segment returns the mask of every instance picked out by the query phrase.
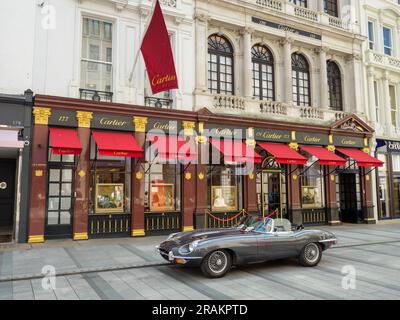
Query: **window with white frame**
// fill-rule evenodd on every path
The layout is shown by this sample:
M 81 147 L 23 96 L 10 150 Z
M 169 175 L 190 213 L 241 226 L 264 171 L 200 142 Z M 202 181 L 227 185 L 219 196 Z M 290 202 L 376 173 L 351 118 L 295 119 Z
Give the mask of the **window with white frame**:
M 112 23 L 91 18 L 83 17 L 82 40 L 81 63 L 81 88 L 90 90 L 99 91 L 112 92 L 112 71 L 113 67 L 112 60 L 112 35 L 113 27 Z
M 375 50 L 375 23 L 373 21 L 369 20 L 368 23 L 368 33 L 369 49 L 371 50 Z
M 392 55 L 393 46 L 392 41 L 392 31 L 391 29 L 387 27 L 383 27 L 383 36 L 384 50 L 384 54 L 388 55 Z
M 391 118 L 392 124 L 395 128 L 396 127 L 398 126 L 397 121 L 397 106 L 396 91 L 396 87 L 393 85 L 389 85 L 389 92 L 391 111 Z

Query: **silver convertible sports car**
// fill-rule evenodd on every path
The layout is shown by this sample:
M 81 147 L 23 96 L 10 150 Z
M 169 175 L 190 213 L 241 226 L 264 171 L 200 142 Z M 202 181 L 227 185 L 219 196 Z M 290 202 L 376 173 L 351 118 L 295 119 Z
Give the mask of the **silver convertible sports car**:
M 321 259 L 323 251 L 338 243 L 335 235 L 327 231 L 313 230 L 305 230 L 303 226 L 293 227 L 289 220 L 279 218 L 275 219 L 267 218 L 263 219 L 253 216 L 244 216 L 237 227 L 226 229 L 209 229 L 171 234 L 166 241 L 156 247 L 161 256 L 172 263 L 190 266 L 199 266 L 205 275 L 212 278 L 222 277 L 229 271 L 232 265 L 241 265 L 287 258 L 298 258 L 300 264 L 307 267 L 312 267 L 317 265 Z

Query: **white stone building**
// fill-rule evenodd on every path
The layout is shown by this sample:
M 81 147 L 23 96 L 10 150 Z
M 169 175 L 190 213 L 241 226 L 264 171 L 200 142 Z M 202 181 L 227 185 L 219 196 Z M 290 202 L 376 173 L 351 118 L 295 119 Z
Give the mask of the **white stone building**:
M 380 169 L 377 177 L 377 191 L 376 198 L 380 219 L 400 218 L 400 199 L 399 195 L 400 185 L 400 156 L 399 152 L 400 142 L 400 3 L 396 0 L 362 0 L 360 6 L 361 10 L 361 32 L 368 40 L 363 44 L 364 60 L 364 75 L 365 83 L 364 94 L 368 99 L 368 113 L 370 120 L 374 125 L 376 132 L 377 145 L 376 151 L 379 158 L 386 163 L 385 167 Z
M 0 3 L 0 21 L 1 27 L 0 36 L 4 41 L 0 51 L 0 56 L 3 62 L 0 66 L 0 92 L 20 93 L 29 87 L 36 93 L 76 98 L 92 98 L 94 92 L 98 90 L 101 100 L 138 104 L 154 104 L 150 93 L 143 60 L 141 55 L 131 83 L 128 79 L 152 8 L 152 1 L 146 0 L 19 0 Z M 193 109 L 194 71 L 194 45 L 193 0 L 160 0 L 164 13 L 173 48 L 180 85 L 179 90 L 158 95 L 163 104 L 172 104 L 172 108 Z
M 364 116 L 364 103 L 361 56 L 363 38 L 360 33 L 360 26 L 358 22 L 359 2 L 351 0 L 331 1 L 316 0 L 306 1 L 297 1 L 274 0 L 269 1 L 259 0 L 240 1 L 230 0 L 206 1 L 198 0 L 196 4 L 195 14 L 196 24 L 196 82 L 195 103 L 196 107 L 211 106 L 218 112 L 231 112 L 260 116 L 260 103 L 256 96 L 266 101 L 261 109 L 262 117 L 286 120 L 312 119 L 322 123 L 332 122 L 348 113 L 355 113 Z M 217 94 L 219 89 L 214 90 L 210 94 L 208 78 L 208 65 L 207 40 L 210 35 L 221 35 L 232 45 L 232 63 L 234 78 L 232 90 L 233 97 L 226 98 Z M 252 49 L 256 45 L 266 46 L 269 63 L 273 70 L 273 81 L 268 84 L 270 92 L 269 96 L 254 91 Z M 309 94 L 303 98 L 293 96 L 292 75 L 292 53 L 301 54 L 306 60 L 310 77 Z M 327 78 L 327 61 L 334 62 L 340 77 L 341 88 L 330 97 Z M 327 13 L 328 2 L 331 11 Z

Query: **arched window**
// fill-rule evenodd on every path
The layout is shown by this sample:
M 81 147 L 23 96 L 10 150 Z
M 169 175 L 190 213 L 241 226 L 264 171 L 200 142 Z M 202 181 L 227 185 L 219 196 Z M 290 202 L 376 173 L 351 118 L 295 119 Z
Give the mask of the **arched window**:
M 208 82 L 210 93 L 233 95 L 234 94 L 233 77 L 233 50 L 232 46 L 226 38 L 215 34 L 208 37 Z
M 332 16 L 337 17 L 338 17 L 338 5 L 337 0 L 324 0 L 324 9 L 325 13 L 326 13 Z
M 274 64 L 273 57 L 271 53 L 268 48 L 262 45 L 258 44 L 252 47 L 253 80 L 253 95 L 261 100 L 275 100 L 274 75 Z
M 303 55 L 296 53 L 292 53 L 292 78 L 293 98 L 293 102 L 300 106 L 311 106 L 310 91 L 309 64 Z
M 328 61 L 327 64 L 328 89 L 329 93 L 329 105 L 331 109 L 339 111 L 343 110 L 342 96 L 342 92 L 341 73 L 339 68 L 336 63 L 332 61 Z

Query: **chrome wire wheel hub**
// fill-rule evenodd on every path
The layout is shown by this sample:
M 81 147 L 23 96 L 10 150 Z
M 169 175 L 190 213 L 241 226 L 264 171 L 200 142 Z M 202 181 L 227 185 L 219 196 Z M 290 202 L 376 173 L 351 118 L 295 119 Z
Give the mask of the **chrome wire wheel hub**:
M 217 251 L 213 253 L 212 253 L 208 260 L 208 266 L 212 272 L 216 273 L 220 273 L 224 271 L 226 269 L 227 265 L 228 259 L 225 253 L 221 251 Z
M 319 256 L 319 249 L 317 245 L 313 243 L 312 244 L 308 244 L 305 249 L 305 259 L 310 263 L 314 263 L 318 260 Z

